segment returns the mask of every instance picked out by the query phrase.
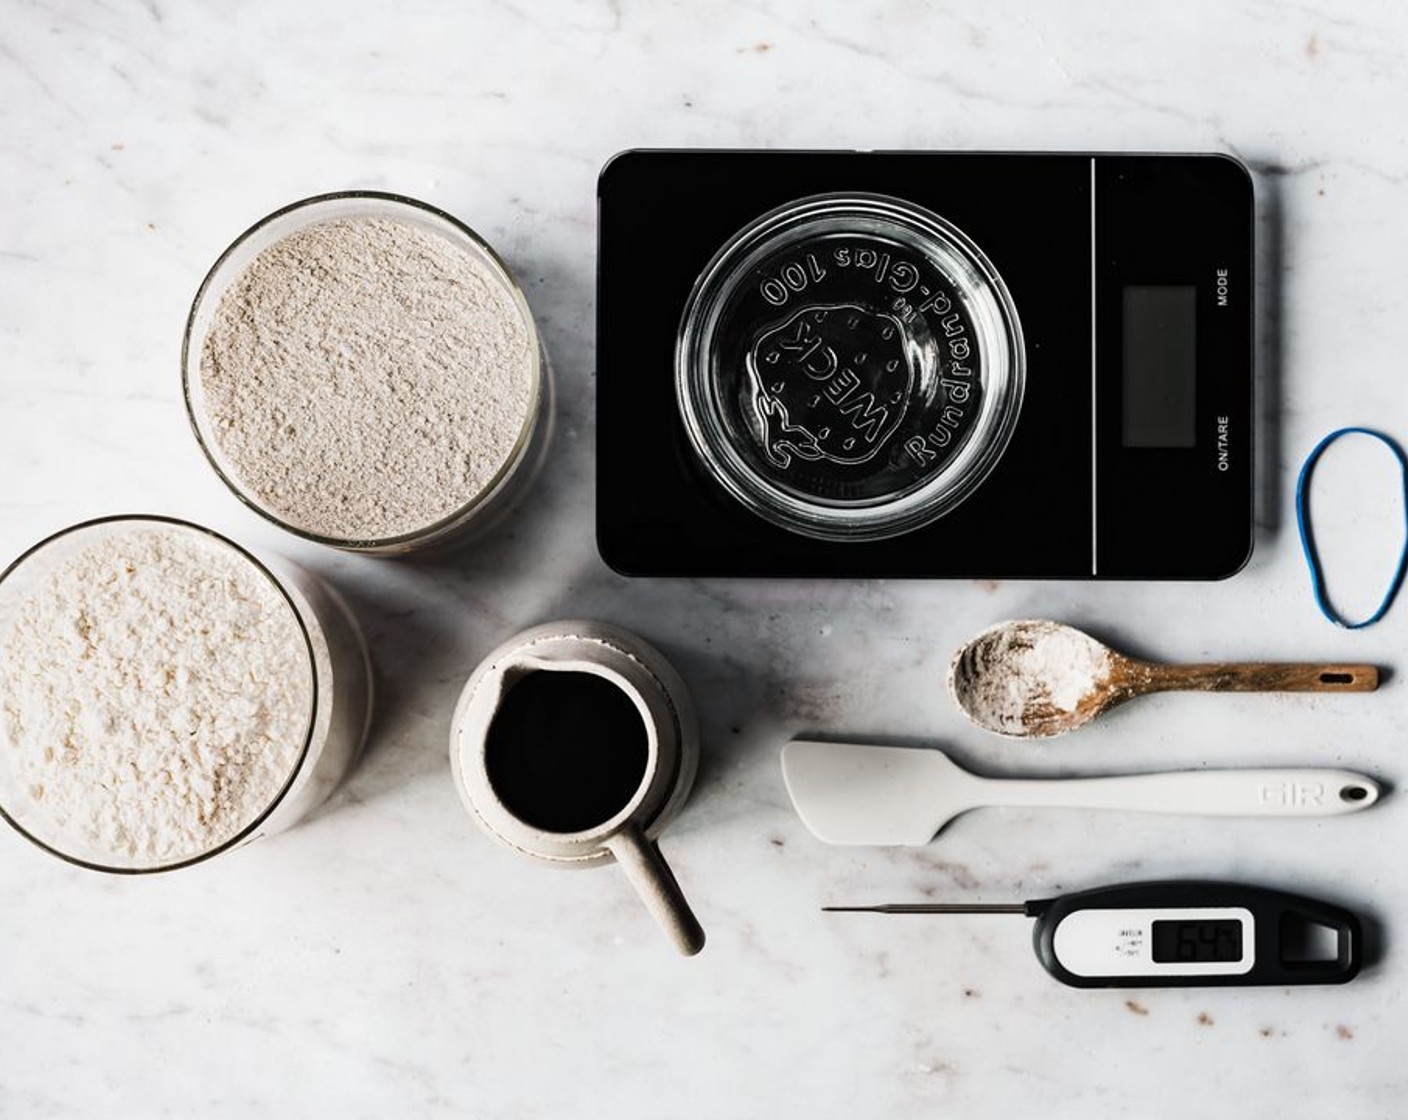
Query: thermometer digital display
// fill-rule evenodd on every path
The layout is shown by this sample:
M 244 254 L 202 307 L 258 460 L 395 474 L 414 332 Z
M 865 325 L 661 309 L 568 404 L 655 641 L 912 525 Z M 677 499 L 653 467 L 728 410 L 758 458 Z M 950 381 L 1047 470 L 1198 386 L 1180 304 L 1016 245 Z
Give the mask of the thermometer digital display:
M 1180 962 L 1223 962 L 1241 960 L 1243 951 L 1243 923 L 1237 920 L 1194 919 L 1178 921 L 1157 920 L 1152 923 L 1151 950 L 1152 960 L 1157 963 Z

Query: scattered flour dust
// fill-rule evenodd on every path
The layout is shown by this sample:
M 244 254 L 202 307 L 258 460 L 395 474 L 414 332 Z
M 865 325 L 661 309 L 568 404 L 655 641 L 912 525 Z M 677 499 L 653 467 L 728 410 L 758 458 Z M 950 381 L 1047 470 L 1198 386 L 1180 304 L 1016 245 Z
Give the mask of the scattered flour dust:
M 458 512 L 494 483 L 517 449 L 533 407 L 534 356 L 529 327 L 516 302 L 488 266 L 449 239 L 406 221 L 358 217 L 331 220 L 291 233 L 260 252 L 221 296 L 202 346 L 198 372 L 208 432 L 245 492 L 279 519 L 306 532 L 342 541 L 380 540 L 422 530 Z
M 1053 623 L 1035 620 L 997 624 L 973 638 L 958 654 L 950 669 L 950 688 L 960 707 L 980 725 L 1004 734 L 1021 736 L 1039 729 L 1052 712 L 1074 713 L 1081 699 L 1109 677 L 1112 666 L 1110 653 L 1103 645 L 1079 631 Z
M 61 851 L 112 867 L 155 867 L 198 856 L 229 840 L 257 818 L 276 796 L 299 761 L 313 703 L 313 679 L 307 644 L 291 606 L 267 577 L 240 554 L 196 528 L 155 522 L 106 523 L 73 532 L 73 551 L 24 591 L 0 640 L 0 761 L 28 830 Z

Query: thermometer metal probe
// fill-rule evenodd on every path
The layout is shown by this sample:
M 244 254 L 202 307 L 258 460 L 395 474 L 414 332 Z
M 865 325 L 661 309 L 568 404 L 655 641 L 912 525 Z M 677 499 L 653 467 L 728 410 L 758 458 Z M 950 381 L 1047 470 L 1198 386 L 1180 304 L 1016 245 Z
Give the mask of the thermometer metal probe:
M 943 903 L 892 903 L 873 906 L 827 906 L 824 911 L 896 914 L 1022 914 L 1035 919 L 1034 947 L 1041 964 L 1057 980 L 1075 987 L 1142 987 L 1329 984 L 1347 982 L 1360 971 L 1363 932 L 1356 916 L 1343 908 L 1278 890 L 1211 881 L 1175 880 L 1113 886 L 1018 903 L 951 904 Z

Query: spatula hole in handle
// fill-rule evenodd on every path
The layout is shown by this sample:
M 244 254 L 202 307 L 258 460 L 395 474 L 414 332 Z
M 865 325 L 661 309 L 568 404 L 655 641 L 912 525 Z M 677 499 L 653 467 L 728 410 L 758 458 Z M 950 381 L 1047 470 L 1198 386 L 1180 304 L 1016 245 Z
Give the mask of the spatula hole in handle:
M 1349 784 L 1340 788 L 1339 795 L 1341 800 L 1350 803 L 1356 803 L 1365 800 L 1369 795 L 1369 790 L 1365 786 Z
M 1319 675 L 1319 679 L 1322 684 L 1331 685 L 1346 685 L 1354 683 L 1355 679 L 1354 674 L 1339 672 L 1324 672 Z

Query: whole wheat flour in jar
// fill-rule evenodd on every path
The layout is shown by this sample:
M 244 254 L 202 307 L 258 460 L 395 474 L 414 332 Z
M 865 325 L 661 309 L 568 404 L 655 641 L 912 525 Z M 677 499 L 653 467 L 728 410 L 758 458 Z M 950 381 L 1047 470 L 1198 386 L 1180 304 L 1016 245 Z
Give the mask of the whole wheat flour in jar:
M 403 220 L 347 216 L 292 232 L 259 253 L 222 295 L 201 348 L 199 374 L 209 429 L 240 490 L 277 519 L 298 531 L 338 541 L 379 541 L 419 532 L 456 514 L 493 486 L 520 446 L 534 402 L 535 343 L 520 306 L 489 265 L 446 237 Z
M 21 594 L 0 634 L 0 744 L 12 813 L 30 821 L 26 829 L 52 847 L 106 867 L 155 868 L 200 857 L 239 835 L 275 801 L 300 763 L 312 713 L 314 681 L 309 645 L 293 608 L 267 574 L 232 546 L 191 526 L 142 521 L 83 535 Z

